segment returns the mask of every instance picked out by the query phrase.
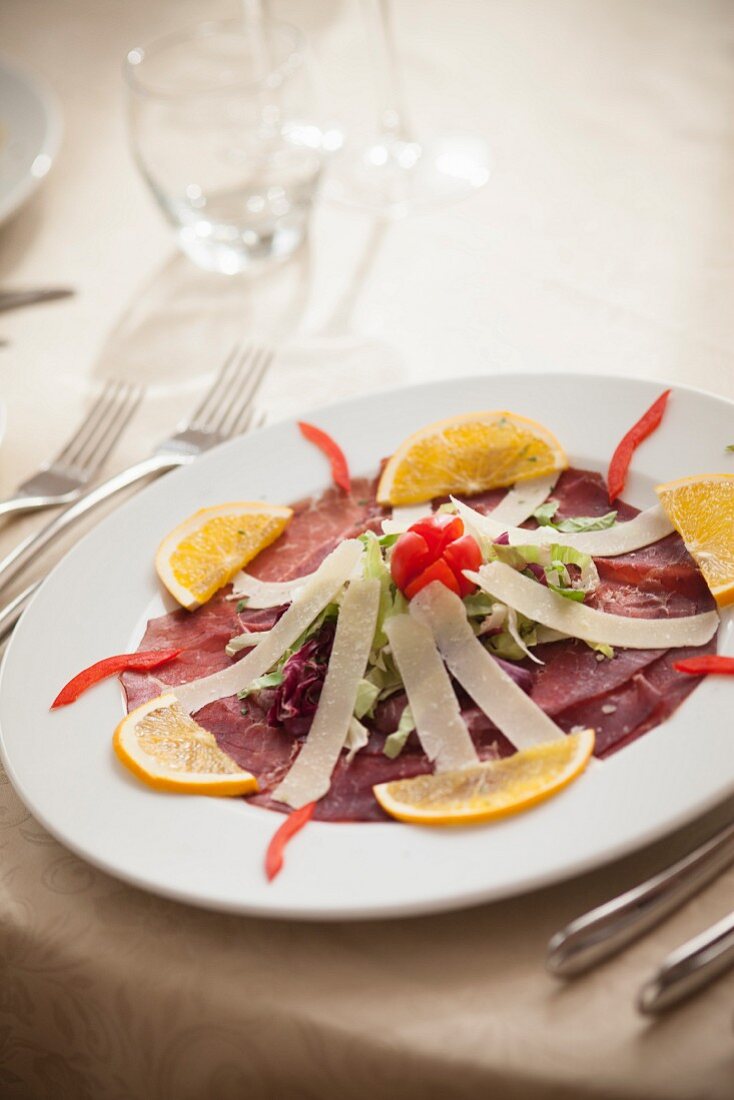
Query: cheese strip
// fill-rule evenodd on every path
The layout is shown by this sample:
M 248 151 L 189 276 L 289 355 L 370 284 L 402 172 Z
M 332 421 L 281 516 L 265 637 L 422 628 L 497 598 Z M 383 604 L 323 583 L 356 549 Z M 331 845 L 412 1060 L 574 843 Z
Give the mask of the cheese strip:
M 433 508 L 431 502 L 419 505 L 412 505 L 393 508 L 391 516 L 383 521 L 381 525 L 384 534 L 400 534 L 404 532 L 415 523 L 433 514 Z
M 543 527 L 533 530 L 509 526 L 496 520 L 494 512 L 486 517 L 456 499 L 457 510 L 469 531 L 493 540 L 507 532 L 510 545 L 546 545 L 555 544 L 567 546 L 592 556 L 610 557 L 625 554 L 655 542 L 672 532 L 673 528 L 661 506 L 657 505 L 641 513 L 632 520 L 602 530 L 583 533 L 565 533 L 549 527 Z
M 702 645 L 710 639 L 717 629 L 719 618 L 716 611 L 686 617 L 647 619 L 615 615 L 602 612 L 561 596 L 503 563 L 494 562 L 483 566 L 478 572 L 464 571 L 464 575 L 490 595 L 537 622 L 567 635 L 598 643 L 630 648 L 665 648 Z
M 505 496 L 491 512 L 492 519 L 510 526 L 517 526 L 532 516 L 533 512 L 545 501 L 555 485 L 560 472 L 553 472 L 552 474 L 518 483 L 509 490 Z
M 421 744 L 428 758 L 435 763 L 436 772 L 455 770 L 478 764 L 478 757 L 464 721 L 448 675 L 435 645 L 430 629 L 408 613 L 390 617 L 385 624 L 385 630 L 404 685 Z
M 247 609 L 263 609 L 280 606 L 291 602 L 295 596 L 314 575 L 313 573 L 281 582 L 270 582 L 262 581 L 241 570 L 233 580 L 232 592 L 228 599 L 233 600 L 245 597 Z
M 461 600 L 444 585 L 434 582 L 417 594 L 410 603 L 410 615 L 428 626 L 450 671 L 484 713 L 518 750 L 564 737 L 564 732 L 548 717 L 498 664 L 473 633 Z
M 210 675 L 172 689 L 182 707 L 189 713 L 194 713 L 207 704 L 221 698 L 231 696 L 249 686 L 251 682 L 268 671 L 293 644 L 331 600 L 348 579 L 362 552 L 362 544 L 355 539 L 342 542 L 321 564 L 285 613 L 268 633 L 268 638 L 260 643 L 239 662 Z
M 287 776 L 273 791 L 273 798 L 297 809 L 309 802 L 320 799 L 328 792 L 332 773 L 347 738 L 355 705 L 358 685 L 364 675 L 376 624 L 379 603 L 380 583 L 376 578 L 351 581 L 341 604 L 333 645 L 322 690 L 307 738 Z

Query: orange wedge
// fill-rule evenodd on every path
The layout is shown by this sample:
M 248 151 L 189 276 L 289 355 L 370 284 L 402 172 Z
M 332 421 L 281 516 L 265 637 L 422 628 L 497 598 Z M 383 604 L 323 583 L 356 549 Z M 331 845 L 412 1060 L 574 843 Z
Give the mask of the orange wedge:
M 169 693 L 154 698 L 129 713 L 116 728 L 113 739 L 113 747 L 120 761 L 145 783 L 158 790 L 221 796 L 249 794 L 258 789 L 257 781 L 252 774 L 242 769 L 218 747 L 214 736 L 198 724 L 181 708 L 173 694 Z
M 594 747 L 594 730 L 589 729 L 518 752 L 509 758 L 488 762 L 461 770 L 395 781 L 375 786 L 373 791 L 382 808 L 390 815 L 402 821 L 422 825 L 454 825 L 487 822 L 528 808 L 560 791 L 585 769 Z
M 681 535 L 688 550 L 697 563 L 717 603 L 722 606 L 734 603 L 734 474 L 709 474 L 684 478 L 658 486 L 656 491 L 661 503 L 671 522 Z
M 546 475 L 568 467 L 568 460 L 558 441 L 549 430 L 537 422 L 507 411 L 490 411 L 460 415 L 428 425 L 406 439 L 386 464 L 378 488 L 377 498 L 380 503 L 398 506 L 421 503 L 449 493 L 469 495 L 490 489 L 508 486 L 516 482 Z
M 155 565 L 159 578 L 176 600 L 187 609 L 192 609 L 206 602 L 221 587 L 228 583 L 237 572 L 280 536 L 293 514 L 290 508 L 258 501 L 227 503 L 199 510 L 176 527 L 163 541 L 157 551 Z

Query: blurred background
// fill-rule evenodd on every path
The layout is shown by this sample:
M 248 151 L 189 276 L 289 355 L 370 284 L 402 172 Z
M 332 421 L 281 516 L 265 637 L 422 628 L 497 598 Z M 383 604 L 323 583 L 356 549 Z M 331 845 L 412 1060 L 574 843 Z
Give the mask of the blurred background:
M 112 373 L 144 378 L 164 401 L 186 401 L 235 333 L 277 344 L 282 354 L 264 396 L 271 418 L 360 390 L 444 375 L 489 370 L 589 370 L 684 380 L 727 393 L 731 388 L 734 323 L 732 319 L 733 68 L 734 11 L 725 0 L 689 4 L 668 0 L 392 0 L 391 13 L 404 96 L 414 131 L 463 130 L 484 140 L 491 156 L 490 180 L 456 203 L 427 206 L 396 217 L 317 198 L 306 243 L 283 264 L 231 277 L 201 271 L 183 256 L 135 165 L 126 128 L 123 60 L 132 47 L 207 20 L 242 18 L 243 8 L 233 0 L 5 0 L 0 7 L 0 40 L 5 57 L 32 69 L 51 86 L 60 104 L 64 130 L 58 155 L 41 187 L 0 229 L 0 286 L 70 285 L 77 293 L 66 301 L 3 315 L 0 384 L 14 404 L 9 432 L 20 457 L 36 403 L 53 374 L 60 422 L 90 379 Z M 306 35 L 318 123 L 360 140 L 373 129 L 382 94 L 366 0 L 267 0 L 267 14 L 296 25 Z

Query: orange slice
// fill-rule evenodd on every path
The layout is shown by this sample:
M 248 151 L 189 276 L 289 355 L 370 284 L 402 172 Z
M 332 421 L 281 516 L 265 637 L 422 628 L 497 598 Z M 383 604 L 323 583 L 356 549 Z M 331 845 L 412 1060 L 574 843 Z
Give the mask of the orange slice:
M 192 609 L 206 602 L 219 588 L 228 583 L 237 572 L 280 536 L 293 514 L 290 508 L 259 501 L 227 503 L 199 510 L 176 527 L 163 541 L 157 551 L 155 565 L 159 578 L 176 600 L 187 609 Z
M 487 762 L 460 770 L 396 781 L 374 786 L 373 791 L 379 803 L 388 814 L 404 822 L 426 825 L 452 825 L 481 823 L 524 810 L 560 791 L 585 769 L 594 747 L 594 730 L 589 729 L 519 751 L 509 758 Z
M 490 489 L 509 486 L 516 482 L 543 476 L 568 467 L 568 460 L 558 441 L 548 429 L 534 421 L 507 411 L 488 411 L 457 416 L 428 425 L 406 439 L 386 464 L 378 488 L 377 498 L 380 503 L 398 506 L 421 503 L 449 493 L 469 495 Z
M 179 705 L 174 694 L 169 693 L 154 698 L 129 713 L 116 728 L 113 739 L 113 747 L 120 761 L 147 785 L 159 790 L 222 796 L 249 794 L 258 789 L 257 780 L 252 774 L 242 769 L 218 747 L 213 735 L 193 720 Z
M 734 603 L 734 474 L 709 474 L 684 478 L 658 486 L 656 491 L 661 503 L 671 522 L 681 535 L 688 550 L 697 563 L 717 603 L 722 606 Z

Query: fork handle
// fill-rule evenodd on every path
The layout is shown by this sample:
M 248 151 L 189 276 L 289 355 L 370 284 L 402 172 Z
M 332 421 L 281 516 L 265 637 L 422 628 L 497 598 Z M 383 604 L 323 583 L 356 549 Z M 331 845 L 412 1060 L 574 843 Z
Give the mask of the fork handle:
M 56 499 L 40 496 L 21 496 L 23 495 L 0 500 L 0 517 L 4 517 L 42 509 L 50 506 L 56 503 L 63 503 Z
M 705 886 L 734 861 L 734 824 L 731 824 L 663 872 L 570 923 L 549 941 L 546 967 L 555 975 L 567 977 L 581 973 L 617 952 L 662 920 Z
M 12 550 L 0 563 L 0 590 L 10 583 L 25 568 L 59 535 L 81 517 L 105 500 L 122 490 L 153 475 L 158 474 L 189 462 L 193 456 L 182 454 L 152 455 L 111 477 L 93 488 L 58 514 L 36 533 L 28 537 Z

